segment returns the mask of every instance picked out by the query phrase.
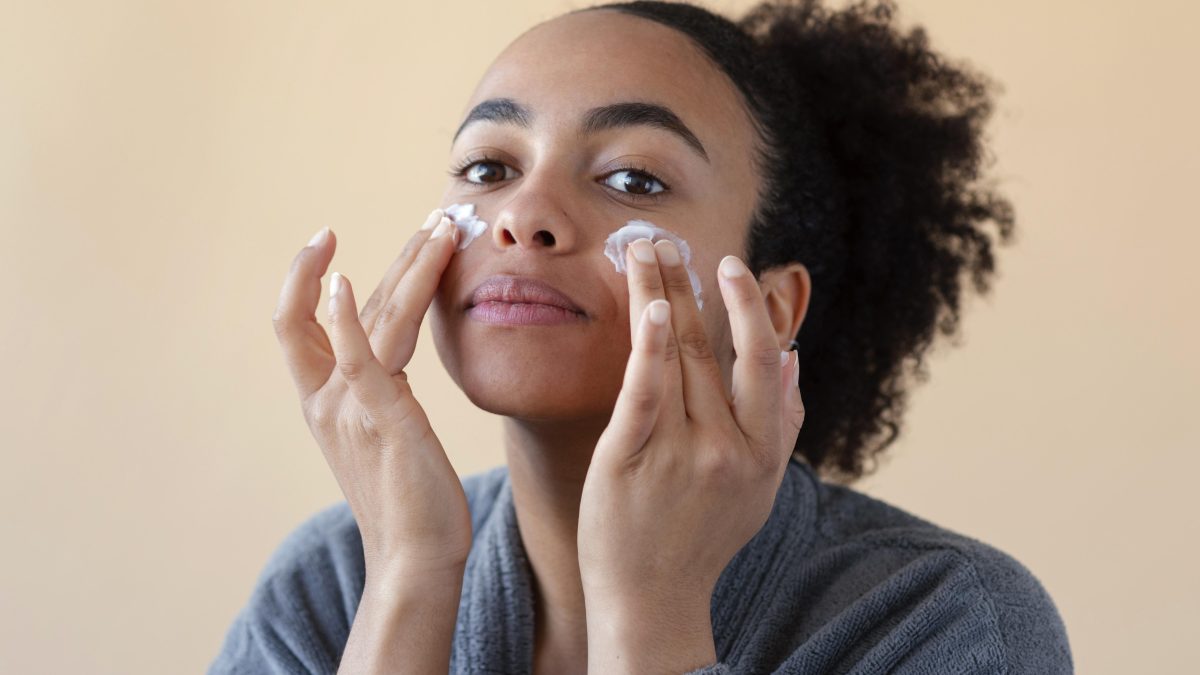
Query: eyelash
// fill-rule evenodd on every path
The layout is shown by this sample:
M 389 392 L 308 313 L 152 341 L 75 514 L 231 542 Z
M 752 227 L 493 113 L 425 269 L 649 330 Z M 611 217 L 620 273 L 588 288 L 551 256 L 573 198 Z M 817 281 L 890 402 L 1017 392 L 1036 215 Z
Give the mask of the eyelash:
M 647 200 L 653 202 L 657 202 L 671 190 L 670 186 L 656 174 L 643 165 L 632 163 L 626 163 L 615 168 L 604 176 L 605 179 L 614 174 L 623 171 L 638 173 L 660 184 L 663 189 L 657 193 L 641 194 L 617 190 L 606 185 L 605 186 L 634 201 Z M 474 165 L 481 163 L 493 163 L 507 166 L 503 161 L 487 155 L 481 155 L 468 158 L 453 167 L 448 173 L 450 177 L 455 178 L 473 188 L 478 188 L 484 185 L 464 179 L 466 171 Z

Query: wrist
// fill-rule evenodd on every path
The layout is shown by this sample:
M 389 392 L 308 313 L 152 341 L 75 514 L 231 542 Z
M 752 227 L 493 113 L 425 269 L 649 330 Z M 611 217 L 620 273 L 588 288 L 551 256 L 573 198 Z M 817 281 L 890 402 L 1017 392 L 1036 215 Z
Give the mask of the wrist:
M 640 601 L 606 602 L 602 606 L 587 605 L 587 624 L 589 672 L 622 673 L 674 673 L 687 672 L 714 663 L 716 659 L 711 620 L 710 597 L 669 603 Z
M 462 575 L 445 570 L 413 572 L 411 568 L 374 567 L 368 574 L 339 671 L 347 673 L 447 672 L 461 591 Z
M 451 595 L 456 597 L 460 594 L 465 572 L 465 563 L 435 566 L 409 564 L 404 561 L 393 561 L 386 563 L 378 563 L 366 566 L 364 589 L 364 594 L 370 592 L 381 597 L 432 598 Z

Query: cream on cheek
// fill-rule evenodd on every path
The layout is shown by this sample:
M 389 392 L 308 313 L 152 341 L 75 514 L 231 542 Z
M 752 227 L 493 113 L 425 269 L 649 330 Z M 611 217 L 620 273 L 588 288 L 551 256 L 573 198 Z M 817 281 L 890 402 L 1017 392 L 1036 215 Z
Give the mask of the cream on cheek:
M 614 264 L 617 273 L 627 274 L 625 252 L 628 244 L 640 238 L 647 238 L 653 241 L 664 239 L 672 241 L 678 249 L 691 283 L 698 308 L 703 308 L 702 291 L 699 278 L 691 267 L 691 249 L 683 238 L 674 233 L 643 220 L 629 220 L 627 224 L 609 235 L 605 243 L 604 255 Z
M 691 283 L 698 308 L 703 308 L 702 287 L 698 276 L 691 267 L 691 252 L 688 243 L 678 235 L 645 220 L 630 220 L 624 226 L 610 234 L 605 241 L 604 255 L 613 263 L 617 272 L 626 275 L 625 251 L 629 243 L 640 238 L 647 238 L 653 241 L 664 239 L 672 241 L 678 249 Z M 474 203 L 459 204 L 455 203 L 447 207 L 443 210 L 460 231 L 460 239 L 456 249 L 462 250 L 487 230 L 488 224 L 474 214 Z
M 473 203 L 458 204 L 456 203 L 444 208 L 445 213 L 458 228 L 460 232 L 457 250 L 462 250 L 475 239 L 486 231 L 488 224 L 474 214 L 475 207 Z

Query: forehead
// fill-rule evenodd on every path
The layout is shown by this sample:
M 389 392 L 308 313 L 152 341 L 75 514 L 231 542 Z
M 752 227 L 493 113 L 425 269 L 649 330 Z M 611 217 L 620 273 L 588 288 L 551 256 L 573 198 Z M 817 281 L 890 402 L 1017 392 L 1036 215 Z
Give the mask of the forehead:
M 564 15 L 535 26 L 514 40 L 494 61 L 470 97 L 466 111 L 485 99 L 509 97 L 532 109 L 538 124 L 574 129 L 585 110 L 620 101 L 642 101 L 668 106 L 700 139 L 714 161 L 729 160 L 731 156 L 745 156 L 753 128 L 733 82 L 686 36 L 671 28 L 649 20 L 609 10 L 595 10 Z

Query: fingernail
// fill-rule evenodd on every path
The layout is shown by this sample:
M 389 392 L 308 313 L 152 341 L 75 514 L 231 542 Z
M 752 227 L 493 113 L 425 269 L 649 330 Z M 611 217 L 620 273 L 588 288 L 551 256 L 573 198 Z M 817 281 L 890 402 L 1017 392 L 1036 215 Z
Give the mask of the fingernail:
M 636 240 L 630 244 L 634 254 L 635 259 L 640 262 L 646 264 L 650 264 L 655 262 L 656 256 L 653 245 L 648 238 L 642 238 Z
M 649 320 L 653 323 L 659 325 L 665 324 L 669 315 L 669 305 L 668 301 L 662 300 L 656 300 L 651 302 L 648 308 L 649 316 Z
M 742 261 L 735 256 L 729 255 L 723 258 L 719 265 L 719 270 L 724 277 L 732 279 L 744 275 L 748 273 L 748 269 Z
M 445 215 L 443 210 L 439 208 L 435 208 L 428 216 L 420 228 L 422 230 L 428 230 L 436 226 L 441 218 Z
M 445 234 L 452 225 L 451 221 L 446 217 L 442 217 L 433 231 L 431 238 L 437 238 Z
M 329 296 L 332 298 L 336 296 L 340 290 L 341 287 L 342 277 L 339 272 L 334 272 L 331 277 L 329 289 Z
M 668 240 L 659 240 L 654 246 L 661 261 L 666 265 L 675 266 L 681 264 L 681 259 L 677 248 L 674 243 Z
M 786 366 L 789 360 L 790 352 L 788 351 L 780 351 L 780 367 Z
M 314 247 L 323 243 L 328 234 L 329 228 L 326 226 L 316 233 L 310 240 L 307 245 L 309 247 Z

